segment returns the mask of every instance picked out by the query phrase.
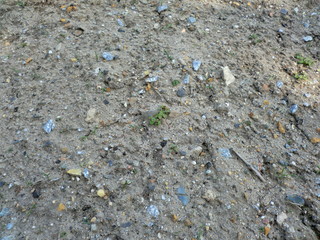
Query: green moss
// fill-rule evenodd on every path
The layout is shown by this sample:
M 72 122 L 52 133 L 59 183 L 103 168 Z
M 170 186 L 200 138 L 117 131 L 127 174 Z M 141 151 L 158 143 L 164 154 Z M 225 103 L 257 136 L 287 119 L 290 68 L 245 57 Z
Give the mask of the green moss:
M 296 54 L 295 57 L 297 59 L 297 63 L 299 64 L 303 64 L 305 66 L 311 66 L 315 63 L 314 62 L 312 59 L 305 57 L 304 57 L 300 54 Z

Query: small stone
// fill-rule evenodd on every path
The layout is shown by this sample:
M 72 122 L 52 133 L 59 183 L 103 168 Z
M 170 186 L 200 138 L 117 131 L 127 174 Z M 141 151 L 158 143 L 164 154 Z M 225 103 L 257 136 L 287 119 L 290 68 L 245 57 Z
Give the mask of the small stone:
M 150 77 L 145 80 L 146 83 L 150 83 L 158 81 L 159 77 L 157 76 L 153 76 L 155 77 Z
M 221 156 L 227 158 L 231 158 L 232 156 L 229 149 L 227 148 L 219 148 L 218 150 Z
M 283 223 L 288 217 L 284 212 L 282 212 L 277 216 L 276 220 L 279 225 L 282 225 Z
M 103 52 L 102 56 L 105 60 L 110 61 L 114 60 L 115 58 L 116 57 L 112 54 L 108 52 Z
M 192 226 L 193 224 L 191 220 L 189 219 L 187 219 L 184 221 L 184 225 L 188 227 Z
M 159 14 L 160 13 L 168 9 L 168 6 L 166 5 L 160 5 L 162 6 L 158 6 L 156 10 Z
M 177 190 L 177 194 L 178 198 L 182 203 L 184 206 L 188 204 L 189 200 L 189 197 L 188 197 L 186 192 L 184 188 L 180 186 Z
M 89 179 L 90 176 L 89 171 L 87 168 L 85 168 L 82 173 L 85 178 L 88 179 Z
M 213 203 L 217 196 L 217 193 L 212 190 L 206 190 L 206 191 L 202 197 L 204 199 L 207 201 Z
M 194 71 L 198 71 L 201 65 L 202 64 L 200 60 L 193 60 L 192 65 Z
M 282 81 L 277 81 L 276 85 L 279 89 L 283 87 L 283 85 L 284 85 Z
M 32 193 L 33 198 L 37 198 L 35 199 L 39 198 L 41 194 L 40 189 L 37 189 L 37 188 L 33 190 Z
M 82 173 L 81 169 L 71 169 L 67 171 L 68 174 L 74 176 L 81 176 L 81 171 Z
M 60 203 L 57 208 L 57 211 L 62 211 L 66 210 L 66 206 L 62 203 Z
M 88 123 L 98 122 L 97 115 L 98 113 L 96 109 L 94 108 L 92 108 L 88 110 L 87 115 L 85 121 Z
M 314 144 L 316 143 L 320 143 L 320 138 L 318 137 L 314 137 L 310 139 L 311 143 L 315 143 Z
M 4 209 L 3 207 L 0 213 L 0 217 L 8 216 L 11 212 L 10 213 L 10 209 L 5 207 Z
M 298 106 L 299 105 L 295 104 L 291 106 L 289 111 L 290 111 L 291 114 L 297 113 L 295 112 L 298 110 Z
M 226 86 L 227 86 L 234 82 L 235 80 L 235 78 L 231 72 L 228 66 L 222 68 L 223 70 L 223 78 L 226 84 Z
M 201 146 L 196 146 L 198 147 L 193 148 L 190 152 L 189 151 L 187 156 L 193 158 L 197 158 L 201 155 L 200 154 L 202 151 L 203 150 Z
M 179 219 L 177 215 L 173 214 L 172 214 L 171 218 L 173 222 L 177 222 Z
M 190 77 L 191 76 L 187 75 L 183 78 L 183 83 L 185 84 L 189 84 L 190 82 Z
M 95 232 L 96 230 L 97 232 L 97 225 L 95 224 L 91 224 L 91 231 Z
M 11 230 L 13 228 L 14 224 L 12 223 L 8 223 L 6 226 L 7 231 L 8 230 Z M 2 238 L 1 237 L 1 239 L 2 239 Z
M 288 14 L 288 11 L 286 9 L 282 9 L 281 8 L 280 13 L 284 15 Z
M 67 147 L 63 147 L 60 149 L 61 153 L 66 154 L 70 151 L 69 150 Z
M 127 222 L 120 224 L 120 227 L 125 228 L 127 228 L 131 226 L 132 224 L 132 222 Z
M 311 36 L 307 36 L 303 37 L 303 40 L 306 42 L 312 41 L 313 39 L 313 37 Z
M 125 25 L 122 21 L 121 19 L 117 19 L 117 22 L 119 26 L 124 27 Z
M 104 198 L 106 195 L 106 193 L 104 189 L 100 189 L 97 191 L 97 195 L 102 198 Z
M 177 90 L 176 93 L 178 97 L 182 97 L 186 96 L 186 90 L 183 88 L 181 88 Z
M 158 217 L 160 213 L 158 209 L 155 205 L 150 205 L 147 209 L 147 213 L 153 217 L 157 218 Z
M 298 195 L 294 194 L 295 195 L 288 195 L 286 196 L 286 200 L 293 204 L 297 205 L 302 206 L 306 203 L 305 202 L 304 198 Z
M 55 127 L 55 124 L 52 119 L 48 120 L 43 126 L 43 128 L 46 133 L 50 133 Z
M 188 17 L 187 20 L 188 23 L 192 24 L 196 22 L 196 18 L 192 17 Z

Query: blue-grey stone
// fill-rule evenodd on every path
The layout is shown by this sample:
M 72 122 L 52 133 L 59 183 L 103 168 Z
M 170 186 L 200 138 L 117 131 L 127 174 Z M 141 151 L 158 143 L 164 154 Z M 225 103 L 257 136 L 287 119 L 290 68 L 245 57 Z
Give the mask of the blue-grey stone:
M 2 209 L 0 213 L 0 217 L 2 217 L 6 216 L 10 214 L 10 209 L 5 207 L 5 208 Z
M 8 230 L 11 230 L 13 228 L 14 224 L 12 223 L 8 223 L 6 226 L 7 231 Z
M 229 149 L 227 148 L 219 148 L 218 150 L 221 156 L 222 156 L 226 158 L 231 158 L 232 156 Z
M 43 126 L 43 130 L 47 133 L 49 133 L 55 128 L 55 124 L 53 120 L 52 119 L 48 120 Z
M 277 81 L 276 85 L 278 88 L 282 88 L 284 84 L 283 83 L 282 81 Z
M 280 13 L 284 15 L 288 14 L 288 11 L 286 9 L 282 9 L 281 8 Z
M 10 236 L 5 236 L 1 238 L 0 239 L 1 240 L 13 240 L 16 238 L 12 235 L 8 235 Z
M 160 5 L 162 6 L 158 6 L 156 10 L 157 10 L 158 13 L 160 13 L 168 9 L 168 6 L 166 5 Z
M 309 22 L 305 22 L 304 24 L 303 22 L 303 25 L 305 28 L 309 28 L 310 27 L 310 23 Z
M 200 60 L 193 60 L 192 65 L 194 71 L 198 71 L 201 65 L 202 64 Z
M 187 20 L 188 23 L 192 24 L 196 22 L 196 18 L 192 17 L 188 17 Z
M 306 203 L 305 202 L 304 198 L 298 195 L 294 194 L 292 195 L 288 195 L 286 196 L 286 200 L 292 203 L 297 205 L 302 206 Z
M 177 190 L 177 194 L 178 198 L 182 203 L 185 207 L 188 204 L 190 199 L 189 198 L 184 188 L 185 187 L 180 186 Z
M 284 33 L 284 30 L 282 29 L 278 29 L 279 34 L 280 33 Z
M 190 82 L 190 76 L 187 74 L 183 79 L 183 83 L 185 84 L 189 84 Z
M 158 217 L 160 213 L 157 207 L 158 206 L 152 205 L 150 205 L 147 209 L 148 214 L 156 218 Z
M 112 54 L 108 52 L 103 52 L 102 56 L 105 60 L 110 61 L 115 59 L 115 56 Z
M 82 173 L 83 173 L 83 176 L 88 179 L 90 176 L 89 170 L 86 168 L 85 168 Z
M 119 26 L 124 27 L 125 25 L 122 21 L 121 19 L 117 19 L 117 22 Z
M 145 80 L 145 82 L 149 83 L 154 82 L 156 82 L 159 78 L 159 76 L 153 76 L 155 77 L 150 77 Z
M 298 109 L 298 105 L 297 104 L 293 104 L 290 108 L 290 110 L 289 110 L 291 114 L 297 113 L 296 112 Z
M 176 93 L 178 97 L 184 97 L 186 94 L 186 92 L 184 88 L 181 88 L 177 90 Z
M 125 228 L 127 228 L 131 226 L 132 224 L 132 222 L 127 222 L 120 224 L 120 227 Z
M 303 37 L 303 40 L 306 42 L 312 41 L 313 39 L 313 37 L 311 36 L 307 36 Z

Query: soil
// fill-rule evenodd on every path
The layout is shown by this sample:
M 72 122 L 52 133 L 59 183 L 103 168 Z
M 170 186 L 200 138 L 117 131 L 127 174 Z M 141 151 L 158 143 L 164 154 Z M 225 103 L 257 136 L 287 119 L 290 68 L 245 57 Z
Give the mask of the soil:
M 149 239 L 292 239 L 307 240 L 320 239 L 320 113 L 319 109 L 320 53 L 320 4 L 319 0 L 221 1 L 214 0 L 184 1 L 112 0 L 72 1 L 25 1 L 1 0 L 0 9 L 1 107 L 0 176 L 0 239 Z M 197 71 L 193 65 L 195 60 L 202 63 Z M 103 53 L 108 53 L 109 59 L 103 59 Z M 229 75 L 223 73 L 229 67 Z

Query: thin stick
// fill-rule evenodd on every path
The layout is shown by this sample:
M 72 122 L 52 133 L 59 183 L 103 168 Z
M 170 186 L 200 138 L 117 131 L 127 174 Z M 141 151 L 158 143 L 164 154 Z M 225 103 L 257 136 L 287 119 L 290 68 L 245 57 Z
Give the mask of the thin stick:
M 250 170 L 254 173 L 255 173 L 258 178 L 263 182 L 267 182 L 266 181 L 262 176 L 259 171 L 258 171 L 249 163 L 242 157 L 233 149 L 231 148 L 230 150 L 234 152 L 239 159 L 246 165 L 249 169 Z

